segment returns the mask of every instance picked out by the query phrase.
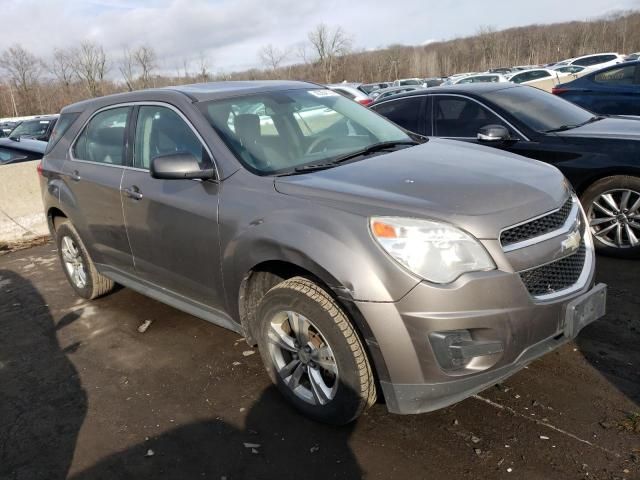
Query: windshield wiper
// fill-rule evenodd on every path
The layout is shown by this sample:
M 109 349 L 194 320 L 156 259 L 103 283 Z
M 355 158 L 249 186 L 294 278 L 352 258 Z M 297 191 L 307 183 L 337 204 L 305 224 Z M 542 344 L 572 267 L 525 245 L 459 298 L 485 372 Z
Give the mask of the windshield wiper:
M 411 146 L 417 145 L 420 143 L 412 140 L 403 140 L 401 141 L 391 141 L 376 143 L 369 146 L 363 149 L 352 152 L 329 161 L 315 164 L 309 164 L 296 167 L 293 171 L 280 174 L 280 176 L 286 176 L 298 173 L 305 173 L 332 168 L 347 161 L 360 156 L 365 156 L 377 152 L 395 147 L 404 145 Z
M 547 130 L 546 129 L 545 133 L 551 133 L 564 131 L 580 127 L 593 122 L 601 120 L 606 117 L 602 116 L 592 116 L 591 118 L 584 122 L 578 124 L 570 125 L 562 125 L 556 128 Z
M 403 141 L 391 141 L 376 143 L 369 146 L 363 149 L 338 157 L 330 162 L 329 163 L 333 165 L 336 165 L 360 156 L 364 156 L 398 146 L 414 146 L 420 143 L 412 140 L 405 140 Z

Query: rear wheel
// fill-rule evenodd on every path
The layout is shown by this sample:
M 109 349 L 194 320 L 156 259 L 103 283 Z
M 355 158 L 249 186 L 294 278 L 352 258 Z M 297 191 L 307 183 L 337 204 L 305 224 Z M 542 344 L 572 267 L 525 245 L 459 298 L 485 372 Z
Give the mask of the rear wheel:
M 272 380 L 290 403 L 306 415 L 318 421 L 335 424 L 345 424 L 357 418 L 366 408 L 375 403 L 376 391 L 371 368 L 359 338 L 345 314 L 330 295 L 315 283 L 302 277 L 294 277 L 275 286 L 267 293 L 261 302 L 258 313 L 260 332 L 258 341 L 263 361 Z
M 88 299 L 93 299 L 109 293 L 114 287 L 114 282 L 100 274 L 97 270 L 76 230 L 69 221 L 65 221 L 56 226 L 56 241 L 60 260 L 67 279 L 70 284 L 79 296 Z
M 587 189 L 582 196 L 582 202 L 586 210 L 594 240 L 598 252 L 613 256 L 632 258 L 640 258 L 640 178 L 629 176 L 611 176 L 596 182 Z

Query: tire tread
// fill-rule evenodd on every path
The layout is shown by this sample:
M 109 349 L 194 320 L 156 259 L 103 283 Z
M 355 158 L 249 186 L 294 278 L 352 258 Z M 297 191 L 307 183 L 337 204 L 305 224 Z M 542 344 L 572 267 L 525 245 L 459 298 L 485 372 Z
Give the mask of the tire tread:
M 278 289 L 289 289 L 297 291 L 305 295 L 318 304 L 328 313 L 340 330 L 350 348 L 358 369 L 358 375 L 360 379 L 360 390 L 359 395 L 360 401 L 355 418 L 376 402 L 377 395 L 374 376 L 364 348 L 357 333 L 346 315 L 333 298 L 325 290 L 309 279 L 298 276 L 284 281 L 273 287 L 271 291 Z

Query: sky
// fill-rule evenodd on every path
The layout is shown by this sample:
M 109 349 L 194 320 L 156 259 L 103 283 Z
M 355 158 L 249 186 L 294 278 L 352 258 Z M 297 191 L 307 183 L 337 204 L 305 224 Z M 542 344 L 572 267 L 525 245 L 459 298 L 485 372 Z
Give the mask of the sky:
M 266 43 L 283 48 L 306 40 L 308 31 L 321 22 L 331 26 L 341 25 L 352 38 L 355 48 L 370 49 L 395 44 L 417 45 L 436 40 L 444 40 L 475 34 L 482 25 L 499 29 L 536 23 L 548 23 L 595 18 L 618 11 L 640 8 L 640 0 L 583 0 L 569 3 L 556 0 L 410 0 L 394 1 L 321 0 L 8 0 L 0 0 L 3 23 L 0 39 L 0 51 L 16 42 L 46 60 L 55 47 L 66 48 L 88 39 L 101 44 L 114 61 L 128 48 L 132 49 L 142 44 L 151 45 L 158 54 L 160 71 L 175 72 L 186 63 L 195 69 L 201 58 L 207 58 L 210 70 L 216 72 L 238 71 L 261 66 L 257 53 Z

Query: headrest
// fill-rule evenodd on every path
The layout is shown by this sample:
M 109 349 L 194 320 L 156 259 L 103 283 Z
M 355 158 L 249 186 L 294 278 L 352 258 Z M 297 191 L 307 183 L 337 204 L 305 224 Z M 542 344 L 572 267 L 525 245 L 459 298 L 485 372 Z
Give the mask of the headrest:
M 92 141 L 105 145 L 112 146 L 121 146 L 124 138 L 124 127 L 111 127 L 107 128 L 102 128 L 94 131 L 92 135 Z
M 255 140 L 261 136 L 260 121 L 259 115 L 255 114 L 240 114 L 235 117 L 234 125 L 236 133 L 241 140 Z

